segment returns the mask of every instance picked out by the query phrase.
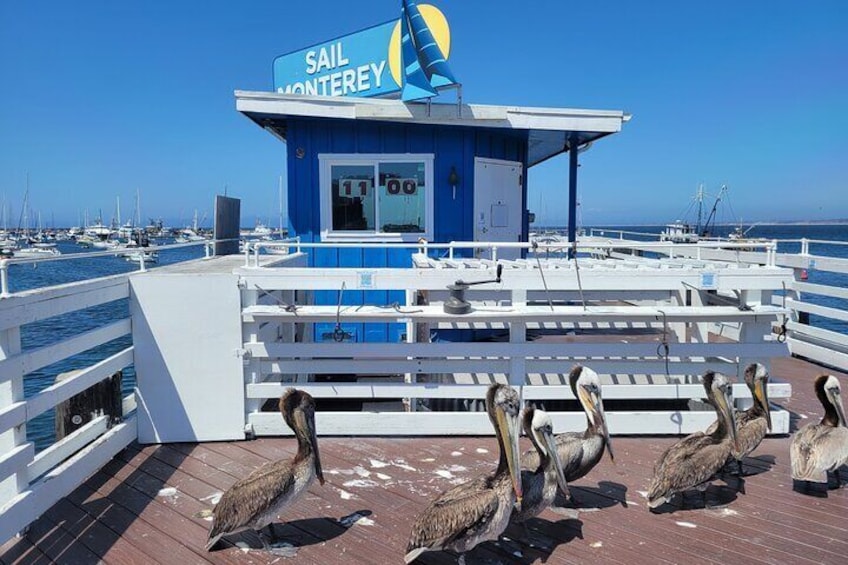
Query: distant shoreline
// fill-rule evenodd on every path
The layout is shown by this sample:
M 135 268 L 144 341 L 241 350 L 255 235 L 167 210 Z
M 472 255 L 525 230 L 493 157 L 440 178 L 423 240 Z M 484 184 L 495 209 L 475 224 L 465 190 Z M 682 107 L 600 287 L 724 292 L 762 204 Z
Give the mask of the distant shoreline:
M 836 220 L 791 221 L 762 221 L 747 223 L 741 225 L 748 228 L 755 226 L 833 226 L 848 225 L 848 219 L 838 219 Z M 667 223 L 625 223 L 585 224 L 581 227 L 587 228 L 634 227 L 664 227 L 669 224 Z M 741 224 L 735 223 L 721 223 L 714 226 L 719 227 L 736 227 Z M 556 227 L 563 228 L 567 226 L 542 226 L 531 224 L 531 228 L 552 228 Z

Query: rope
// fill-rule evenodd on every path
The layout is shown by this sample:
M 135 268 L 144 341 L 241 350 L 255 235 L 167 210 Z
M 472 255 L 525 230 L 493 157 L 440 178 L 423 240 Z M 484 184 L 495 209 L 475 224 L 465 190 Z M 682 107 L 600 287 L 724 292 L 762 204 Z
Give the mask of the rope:
M 782 318 L 782 322 L 777 337 L 777 343 L 785 343 L 787 338 L 787 317 L 784 311 Z M 782 307 L 785 311 L 786 307 L 786 285 L 785 281 L 781 283 L 783 288 L 782 303 Z
M 541 264 L 538 252 L 538 243 L 535 239 L 532 243 L 532 246 L 543 285 L 545 292 L 546 298 L 551 311 L 554 311 L 554 309 L 544 274 Z
M 279 305 L 284 306 L 284 310 L 287 312 L 297 313 L 297 305 L 287 303 L 279 298 L 275 295 L 263 289 L 257 285 L 254 285 L 257 290 L 264 295 L 270 297 L 276 301 Z
M 669 353 L 670 349 L 668 337 L 668 325 L 666 312 L 662 310 L 657 310 L 662 314 L 663 330 L 661 343 L 657 347 L 657 355 L 664 360 L 666 377 L 669 377 L 670 373 L 669 366 Z
M 333 331 L 333 340 L 338 343 L 344 342 L 345 337 L 350 335 L 342 329 L 340 321 L 340 311 L 342 303 L 343 297 L 343 293 L 345 289 L 345 282 L 343 281 L 340 289 L 336 317 L 336 322 L 335 327 Z

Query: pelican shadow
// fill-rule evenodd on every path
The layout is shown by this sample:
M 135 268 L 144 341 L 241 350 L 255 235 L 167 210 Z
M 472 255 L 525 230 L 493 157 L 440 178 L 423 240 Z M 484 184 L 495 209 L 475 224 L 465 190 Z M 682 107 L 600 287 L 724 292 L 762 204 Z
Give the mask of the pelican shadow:
M 583 539 L 583 522 L 574 518 L 561 519 L 554 522 L 542 518 L 537 517 L 526 520 L 522 525 L 512 524 L 498 541 L 481 544 L 479 551 L 475 557 L 479 556 L 484 564 L 494 557 L 494 562 L 503 563 L 531 564 L 540 562 L 545 563 L 559 546 L 567 544 L 576 538 Z M 479 562 L 475 559 L 467 559 L 468 565 Z
M 282 547 L 287 549 L 287 556 L 292 557 L 298 548 L 325 543 L 342 535 L 360 518 L 370 516 L 373 512 L 369 510 L 360 510 L 342 518 L 326 517 L 298 519 L 283 522 L 273 523 L 266 527 L 264 531 L 269 531 L 273 540 L 272 547 L 278 548 Z M 224 539 L 228 545 L 239 547 L 247 546 L 251 549 L 261 551 L 263 547 L 261 539 L 256 531 L 247 530 L 236 534 L 228 535 Z
M 582 486 L 570 486 L 576 504 L 571 504 L 562 493 L 558 492 L 551 509 L 554 513 L 561 513 L 569 509 L 601 509 L 620 505 L 626 508 L 628 487 L 620 483 L 609 481 L 600 481 L 596 487 Z
M 664 504 L 650 511 L 655 514 L 666 514 L 684 510 L 697 510 L 721 508 L 730 504 L 736 500 L 739 493 L 744 493 L 744 480 L 738 477 L 738 487 L 724 486 L 712 484 L 702 493 L 693 488 L 675 494 L 673 501 Z

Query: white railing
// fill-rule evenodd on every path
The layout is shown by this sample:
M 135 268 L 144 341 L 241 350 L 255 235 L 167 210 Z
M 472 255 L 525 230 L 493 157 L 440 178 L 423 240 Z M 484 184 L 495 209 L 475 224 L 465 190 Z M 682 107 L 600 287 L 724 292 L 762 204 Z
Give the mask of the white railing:
M 675 244 L 667 250 L 655 247 L 651 250 L 672 257 L 686 257 L 701 260 L 720 260 L 740 263 L 774 265 L 794 269 L 794 278 L 781 295 L 773 297 L 773 303 L 786 307 L 791 311 L 785 319 L 781 319 L 776 328 L 786 340 L 792 354 L 804 357 L 816 362 L 848 371 L 848 334 L 809 324 L 810 315 L 848 323 L 848 290 L 843 286 L 808 283 L 806 279 L 810 273 L 816 271 L 848 275 L 848 258 L 816 253 L 824 246 L 848 247 L 848 242 L 802 238 L 774 240 L 770 241 L 768 249 L 758 250 L 757 246 L 763 243 L 758 241 L 730 242 L 700 242 L 696 244 Z M 643 242 L 626 241 L 616 245 L 618 250 L 645 250 Z M 829 306 L 818 304 L 816 300 L 804 299 L 803 295 L 830 298 L 833 305 Z
M 543 264 L 531 258 L 503 262 L 503 282 L 473 286 L 466 292 L 476 308 L 468 315 L 449 315 L 442 310 L 448 286 L 460 278 L 468 282 L 493 278 L 498 248 L 534 248 L 530 243 L 462 242 L 447 244 L 394 245 L 418 250 L 411 260 L 421 268 L 247 268 L 240 270 L 248 426 L 257 434 L 287 434 L 278 414 L 258 411 L 265 400 L 276 397 L 293 381 L 319 398 L 362 402 L 366 411 L 318 412 L 319 427 L 324 434 L 487 434 L 486 414 L 451 410 L 436 411 L 437 405 L 452 407 L 459 400 L 482 399 L 488 382 L 501 379 L 521 388 L 525 400 L 573 400 L 564 375 L 576 361 L 591 366 L 605 378 L 604 397 L 613 400 L 665 399 L 685 402 L 703 397 L 703 389 L 692 378 L 710 368 L 739 375 L 747 363 L 786 354 L 786 347 L 771 336 L 771 326 L 787 312 L 771 304 L 771 295 L 792 279 L 787 269 L 741 265 L 689 264 L 684 261 L 608 261 L 588 259 L 547 261 Z M 709 411 L 608 409 L 612 433 L 684 433 L 706 426 L 713 416 Z M 327 291 L 346 292 L 404 291 L 404 301 L 394 305 L 314 305 L 312 292 Z M 484 343 L 463 340 L 430 344 L 431 330 L 503 329 L 504 342 Z M 358 343 L 354 324 L 403 324 L 405 339 L 399 343 Z M 566 339 L 530 341 L 527 330 L 593 329 L 603 336 L 589 344 Z M 738 342 L 714 343 L 707 340 L 707 328 L 717 322 L 736 323 L 740 329 Z M 615 330 L 623 328 L 654 333 L 650 342 L 622 343 Z M 584 417 L 577 412 L 557 412 L 554 417 L 566 429 L 577 429 Z M 315 375 L 369 375 L 360 382 L 315 382 Z M 317 324 L 325 324 L 340 341 L 312 342 Z M 461 259 L 453 252 L 462 249 L 483 250 L 484 259 Z M 788 430 L 788 413 L 775 411 L 775 431 Z M 302 250 L 343 247 L 347 244 L 299 243 Z M 736 290 L 741 298 L 735 305 L 712 302 L 709 296 L 734 297 Z M 789 396 L 789 386 L 777 383 L 770 390 L 774 398 Z M 743 384 L 734 390 L 742 400 L 751 396 Z M 449 256 L 443 260 L 432 259 L 433 254 Z
M 124 420 L 112 426 L 105 415 L 97 418 L 36 454 L 34 444 L 26 438 L 27 423 L 132 364 L 134 348 L 128 347 L 89 366 L 80 368 L 76 373 L 25 398 L 23 383 L 28 374 L 128 335 L 132 329 L 129 318 L 118 320 L 47 346 L 21 351 L 21 326 L 76 312 L 87 308 L 128 298 L 128 274 L 108 277 L 8 295 L 0 300 L 0 445 L 0 539 L 6 540 L 49 508 L 57 500 L 71 491 L 136 437 L 133 399 L 126 399 Z
M 105 415 L 96 417 L 78 429 L 46 446 L 36 453 L 35 444 L 27 439 L 27 425 L 78 394 L 88 390 L 134 364 L 134 347 L 130 345 L 87 366 L 80 366 L 79 358 L 69 361 L 74 356 L 103 346 L 118 339 L 131 340 L 131 318 L 113 319 L 93 329 L 86 309 L 129 299 L 129 277 L 145 269 L 142 260 L 137 271 L 94 279 L 11 293 L 9 289 L 10 267 L 18 264 L 68 262 L 99 257 L 112 257 L 128 250 L 108 250 L 42 257 L 12 258 L 0 259 L 0 278 L 3 282 L 0 297 L 0 541 L 4 541 L 24 528 L 62 497 L 68 494 L 137 437 L 135 398 L 133 393 L 123 399 L 122 419 Z M 61 315 L 64 327 L 72 326 L 77 318 L 85 330 L 45 346 L 23 350 L 21 336 L 27 325 L 46 323 Z M 62 362 L 75 370 L 27 397 L 24 393 L 24 383 L 35 372 Z M 151 247 L 158 251 L 205 245 L 209 257 L 213 241 Z

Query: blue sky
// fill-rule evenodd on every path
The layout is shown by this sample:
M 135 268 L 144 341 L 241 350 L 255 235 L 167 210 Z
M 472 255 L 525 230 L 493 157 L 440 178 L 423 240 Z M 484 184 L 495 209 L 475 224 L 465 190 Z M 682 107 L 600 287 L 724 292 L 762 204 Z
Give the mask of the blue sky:
M 452 31 L 451 67 L 462 83 L 466 102 L 626 110 L 634 116 L 621 133 L 601 141 L 582 156 L 579 183 L 583 225 L 665 222 L 681 216 L 701 182 L 710 194 L 726 183 L 734 212 L 742 222 L 847 218 L 848 208 L 848 1 L 728 1 L 694 2 L 664 1 L 528 2 L 432 0 L 447 15 Z M 31 208 L 41 213 L 44 223 L 75 224 L 84 211 L 111 219 L 119 196 L 124 217 L 133 212 L 136 189 L 140 192 L 143 217 L 164 217 L 171 226 L 189 221 L 194 211 L 211 218 L 213 195 L 224 191 L 242 198 L 242 224 L 251 226 L 257 217 L 276 224 L 278 177 L 285 172 L 284 145 L 235 112 L 233 90 L 272 90 L 271 64 L 274 56 L 400 16 L 400 0 L 311 2 L 81 1 L 71 2 L 0 2 L 0 194 L 12 207 L 11 227 L 16 226 L 29 171 Z M 529 204 L 546 224 L 565 223 L 566 155 L 531 169 Z

